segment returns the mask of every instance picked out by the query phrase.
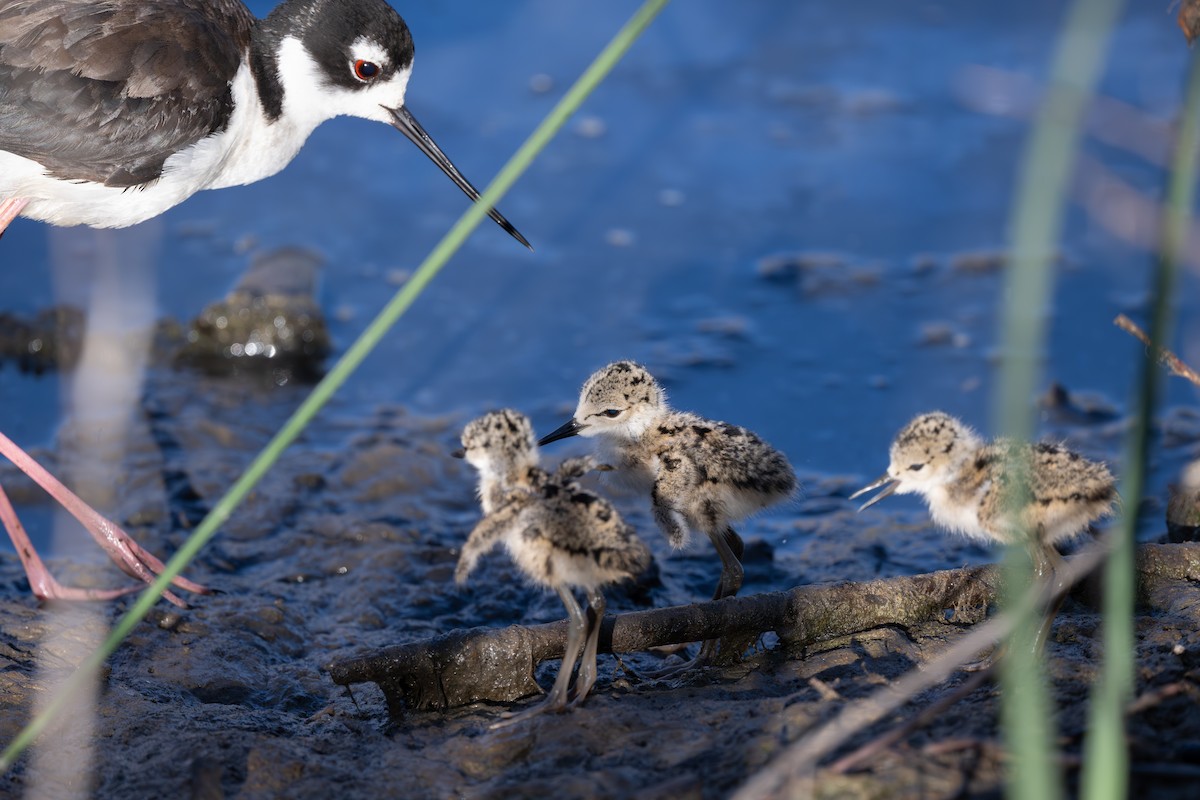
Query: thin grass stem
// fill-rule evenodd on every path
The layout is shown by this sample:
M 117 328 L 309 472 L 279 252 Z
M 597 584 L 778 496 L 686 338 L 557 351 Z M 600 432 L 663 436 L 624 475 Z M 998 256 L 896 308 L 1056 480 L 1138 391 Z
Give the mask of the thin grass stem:
M 1105 566 L 1103 613 L 1104 659 L 1101 676 L 1092 692 L 1081 782 L 1081 796 L 1090 800 L 1116 800 L 1128 794 L 1129 759 L 1125 739 L 1125 709 L 1133 694 L 1135 651 L 1133 624 L 1135 587 L 1134 560 L 1137 513 L 1144 489 L 1150 422 L 1158 397 L 1162 376 L 1154 358 L 1142 362 L 1136 401 L 1137 416 L 1124 450 L 1125 478 L 1121 488 L 1124 508 L 1111 555 Z M 1180 127 L 1173 157 L 1166 206 L 1162 221 L 1161 242 L 1153 278 L 1153 305 L 1150 326 L 1150 353 L 1156 353 L 1169 340 L 1173 322 L 1171 301 L 1185 249 L 1195 193 L 1197 153 L 1200 148 L 1200 59 L 1192 54 Z
M 593 91 L 600 84 L 670 0 L 646 0 L 608 44 L 489 184 L 477 203 L 472 204 L 426 258 L 412 276 L 333 367 L 167 563 L 163 572 L 139 597 L 135 604 L 122 616 L 106 640 L 64 682 L 58 695 L 36 716 L 0 754 L 0 774 L 9 770 L 17 758 L 67 706 L 71 695 L 96 675 L 101 665 L 151 609 L 176 575 L 180 574 L 332 396 L 415 301 L 461 245 Z
M 1082 119 L 1101 70 L 1121 4 L 1120 0 L 1077 0 L 1072 4 L 1055 54 L 1048 91 L 1040 109 L 1022 165 L 1012 212 L 1012 266 L 1007 275 L 1001 334 L 1005 355 L 999 372 L 995 406 L 996 428 L 1014 439 L 1024 441 L 1033 437 L 1033 416 L 1030 402 L 1040 377 L 1038 365 L 1046 337 L 1046 320 L 1053 287 L 1053 257 L 1061 235 L 1070 179 L 1081 134 Z M 1034 645 L 1038 612 L 1030 610 L 1016 622 L 1000 665 L 1002 693 L 1001 724 L 1013 764 L 1007 782 L 1007 796 L 1024 800 L 1061 797 L 1063 789 L 1055 765 L 1052 706 Z M 1010 603 L 1032 579 L 1031 564 L 1024 547 L 1013 545 L 1004 558 L 1006 595 Z M 1028 485 L 1018 479 L 1029 467 L 1015 462 L 1016 485 Z M 1028 500 L 1026 493 L 1009 499 L 1014 509 Z

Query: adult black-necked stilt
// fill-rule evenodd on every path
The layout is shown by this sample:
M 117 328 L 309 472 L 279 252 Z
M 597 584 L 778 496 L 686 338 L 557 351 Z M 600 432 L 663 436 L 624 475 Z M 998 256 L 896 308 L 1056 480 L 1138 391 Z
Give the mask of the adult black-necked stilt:
M 406 23 L 385 0 L 285 0 L 265 20 L 257 20 L 239 0 L 0 0 L 0 234 L 19 215 L 57 225 L 126 227 L 159 215 L 198 191 L 251 183 L 276 173 L 289 163 L 315 128 L 328 119 L 346 114 L 391 124 L 411 140 L 474 201 L 479 195 L 404 106 L 415 50 Z M 122 569 L 146 581 L 163 566 L 116 527 L 73 496 L 6 437 L 0 436 L 0 450 L 80 519 Z M 42 597 L 101 597 L 113 594 L 61 587 L 46 571 L 0 489 L 0 517 L 17 547 L 35 592 Z M 530 243 L 494 208 L 488 215 L 523 245 Z M 181 579 L 176 585 L 195 592 L 200 586 Z
M 408 110 L 404 100 L 413 65 L 414 43 L 405 22 L 385 0 L 285 0 L 265 20 L 257 20 L 239 0 L 0 0 L 0 232 L 17 214 L 62 226 L 123 227 L 155 217 L 200 190 L 252 183 L 286 167 L 318 124 L 338 116 L 356 116 L 393 125 L 411 140 L 473 200 L 479 196 Z M 490 216 L 523 245 L 529 242 L 494 208 Z

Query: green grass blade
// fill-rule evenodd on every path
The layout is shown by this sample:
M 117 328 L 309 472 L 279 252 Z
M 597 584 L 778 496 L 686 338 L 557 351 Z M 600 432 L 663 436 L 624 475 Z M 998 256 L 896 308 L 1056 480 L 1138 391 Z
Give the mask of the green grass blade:
M 1051 297 L 1053 256 L 1060 237 L 1070 175 L 1079 141 L 1082 117 L 1103 64 L 1111 33 L 1121 6 L 1120 0 L 1078 0 L 1072 5 L 1055 56 L 1048 93 L 1041 106 L 1023 162 L 1013 209 L 1012 265 L 1008 273 L 1002 329 L 1005 356 L 998 378 L 997 409 L 998 429 L 1015 439 L 1028 440 L 1034 431 L 1031 402 L 1039 376 L 1037 364 L 1046 333 L 1046 312 Z M 1061 797 L 1062 789 L 1054 762 L 1053 714 L 1046 713 L 1052 706 L 1032 643 L 1038 619 L 1031 612 L 1018 622 L 1000 665 L 1002 693 L 1001 722 L 1007 747 L 1012 756 L 1007 792 L 1009 797 L 1033 800 Z M 1015 545 L 1005 557 L 1005 582 L 1008 598 L 1016 598 L 1032 579 L 1029 558 Z
M 1156 404 L 1161 376 L 1156 359 L 1148 358 L 1142 362 L 1136 407 L 1138 414 L 1125 449 L 1125 479 L 1121 488 L 1125 512 L 1115 532 L 1112 551 L 1104 572 L 1104 661 L 1101 676 L 1092 694 L 1080 795 L 1089 800 L 1116 800 L 1128 794 L 1128 755 L 1125 740 L 1125 708 L 1134 690 L 1134 640 L 1133 621 L 1135 590 L 1134 570 L 1136 515 L 1143 493 L 1151 417 Z M 1154 349 L 1169 341 L 1172 324 L 1172 299 L 1180 263 L 1184 255 L 1194 199 L 1198 151 L 1200 147 L 1200 60 L 1193 53 L 1187 82 L 1185 102 L 1173 159 L 1166 208 L 1162 222 L 1161 248 L 1156 261 L 1153 292 L 1154 301 L 1149 333 Z
M 55 697 L 0 754 L 0 773 L 5 772 L 56 716 L 62 712 L 74 692 L 95 675 L 107 657 L 112 654 L 132 629 L 147 615 L 170 583 L 189 563 L 343 383 L 350 376 L 394 324 L 401 317 L 473 231 L 592 92 L 599 85 L 670 0 L 646 0 L 489 184 L 477 203 L 471 205 L 400 290 L 321 381 L 169 561 L 160 577 L 140 595 L 136 603 L 123 615 L 103 644 L 66 679 Z

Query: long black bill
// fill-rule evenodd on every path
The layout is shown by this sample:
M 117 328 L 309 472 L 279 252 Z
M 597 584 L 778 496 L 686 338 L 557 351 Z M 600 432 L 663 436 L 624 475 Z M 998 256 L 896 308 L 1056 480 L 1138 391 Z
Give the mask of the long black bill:
M 579 423 L 574 419 L 572 419 L 554 431 L 539 440 L 538 445 L 543 446 L 549 443 L 574 436 L 578 434 L 580 430 L 586 426 Z
M 887 484 L 885 488 L 858 508 L 859 513 L 894 493 L 898 487 L 900 482 L 892 478 L 889 474 L 886 473 L 875 481 L 851 495 L 849 499 L 852 500 L 868 492 Z
M 419 123 L 407 108 L 403 106 L 397 109 L 387 108 L 394 120 L 393 126 L 402 133 L 411 141 L 431 160 L 473 201 L 478 201 L 480 194 L 476 189 L 459 171 Z M 493 208 L 488 211 L 489 216 L 516 240 L 531 250 L 533 249 L 529 242 L 497 209 Z

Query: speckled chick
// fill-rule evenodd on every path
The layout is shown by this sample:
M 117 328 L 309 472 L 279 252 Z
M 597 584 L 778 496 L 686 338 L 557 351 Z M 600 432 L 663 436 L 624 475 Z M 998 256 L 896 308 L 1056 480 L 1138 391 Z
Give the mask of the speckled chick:
M 1093 462 L 1055 443 L 1021 444 L 1002 438 L 986 444 L 973 430 L 949 414 L 934 412 L 920 415 L 902 429 L 891 446 L 889 470 L 881 478 L 853 495 L 852 499 L 883 485 L 884 489 L 861 507 L 866 508 L 893 493 L 923 495 L 935 522 L 951 530 L 985 542 L 1010 544 L 1023 542 L 1048 549 L 1086 530 L 1091 523 L 1110 513 L 1118 497 L 1113 476 L 1104 464 Z M 1026 459 L 1029 466 L 1029 496 L 1015 514 L 1007 513 L 1006 502 L 1014 488 L 1009 465 L 1016 459 Z
M 691 530 L 702 531 L 710 538 L 722 559 L 723 572 L 713 599 L 735 595 L 741 586 L 743 575 L 740 559 L 744 545 L 730 524 L 791 496 L 797 488 L 795 473 L 785 457 L 750 431 L 736 425 L 707 420 L 696 415 L 671 409 L 661 386 L 644 367 L 629 361 L 618 361 L 596 372 L 584 383 L 574 418 L 541 440 L 540 445 L 576 435 L 598 439 L 600 460 L 615 467 L 614 476 L 639 490 L 649 492 L 655 519 L 674 547 L 683 547 Z
M 557 591 L 569 616 L 568 644 L 555 683 L 544 702 L 499 724 L 508 724 L 545 711 L 558 711 L 583 700 L 595 683 L 598 637 L 606 606 L 602 586 L 639 576 L 650 565 L 651 555 L 632 527 L 625 523 L 607 500 L 579 486 L 578 479 L 595 466 L 591 459 L 568 459 L 553 475 L 540 469 L 536 441 L 529 420 L 517 411 L 494 411 L 470 423 L 462 434 L 462 456 L 479 471 L 479 493 L 485 516 L 468 535 L 455 571 L 456 582 L 463 584 L 482 556 L 502 542 L 519 569 L 533 583 Z M 586 592 L 593 613 L 590 619 L 573 596 L 572 587 Z M 573 697 L 569 697 L 570 678 L 578 661 L 580 666 Z
M 860 511 L 892 494 L 918 493 L 924 497 L 934 521 L 949 529 L 988 543 L 1022 544 L 1031 556 L 1036 581 L 1054 586 L 1061 559 L 1055 545 L 1085 531 L 1092 522 L 1108 514 L 1118 499 L 1114 479 L 1105 465 L 1087 459 L 1057 444 L 1020 444 L 1003 438 L 987 443 L 965 424 L 942 411 L 919 415 L 901 430 L 891 446 L 889 471 L 873 483 L 851 496 L 851 500 L 880 486 L 885 488 L 861 506 Z M 1047 610 L 1033 638 L 1033 651 L 1040 654 L 1048 639 L 1058 607 L 1054 602 Z M 1014 464 L 1027 464 L 1026 496 L 1013 511 L 1013 493 L 1018 487 Z M 963 667 L 973 671 L 991 666 L 997 655 Z

